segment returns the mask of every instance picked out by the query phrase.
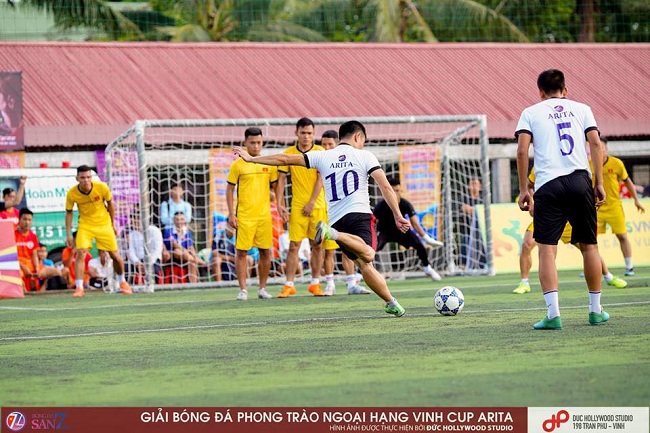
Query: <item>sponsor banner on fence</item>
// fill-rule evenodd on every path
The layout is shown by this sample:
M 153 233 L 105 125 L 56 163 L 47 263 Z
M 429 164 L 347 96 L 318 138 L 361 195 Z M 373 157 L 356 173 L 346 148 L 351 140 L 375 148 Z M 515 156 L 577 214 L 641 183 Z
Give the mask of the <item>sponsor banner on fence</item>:
M 0 71 L 0 99 L 3 105 L 0 111 L 0 152 L 9 151 L 18 151 L 24 149 L 23 99 L 22 78 L 21 71 Z
M 621 432 L 630 433 L 648 433 L 650 426 L 648 407 L 550 407 L 546 408 L 528 408 L 528 433 L 573 433 L 578 432 L 601 433 Z
M 377 432 L 465 432 L 480 431 L 503 432 L 525 432 L 527 427 L 527 408 L 271 408 L 58 408 L 2 408 L 3 431 L 16 432 L 30 432 L 50 430 L 64 430 L 68 433 L 87 432 L 100 433 L 131 432 L 181 433 L 193 432 L 246 433 L 253 432 L 276 433 Z
M 495 268 L 498 273 L 519 272 L 519 256 L 526 229 L 532 221 L 532 217 L 526 212 L 520 211 L 518 205 L 513 203 L 506 204 L 492 204 L 491 209 L 491 218 Z M 632 199 L 623 199 L 623 206 L 626 219 L 627 235 L 632 247 L 633 256 L 635 265 L 640 266 L 650 265 L 650 212 L 642 213 L 638 212 Z M 612 268 L 624 268 L 624 261 L 619 242 L 608 227 L 608 233 L 598 236 L 599 251 L 608 266 Z M 560 242 L 558 246 L 556 263 L 559 270 L 582 269 L 582 257 L 578 249 L 571 245 Z M 535 250 L 532 255 L 533 265 L 533 270 L 538 270 L 538 254 Z M 640 199 L 644 207 L 650 210 L 650 199 Z

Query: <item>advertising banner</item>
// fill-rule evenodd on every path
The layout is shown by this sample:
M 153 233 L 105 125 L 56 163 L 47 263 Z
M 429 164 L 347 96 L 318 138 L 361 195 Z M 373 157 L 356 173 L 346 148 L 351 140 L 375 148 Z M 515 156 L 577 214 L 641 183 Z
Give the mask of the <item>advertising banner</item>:
M 437 238 L 440 228 L 439 212 L 441 196 L 441 150 L 439 146 L 429 145 L 421 146 L 399 146 L 400 183 L 402 187 L 402 196 L 413 204 L 423 229 L 432 237 Z
M 18 259 L 14 233 L 13 223 L 9 221 L 0 221 L 0 298 L 20 298 L 24 297 L 23 286 Z
M 21 71 L 0 71 L 0 152 L 24 150 L 23 99 Z
M 227 223 L 228 213 L 226 199 L 227 179 L 231 164 L 236 159 L 231 149 L 224 149 L 214 148 L 210 150 L 209 169 L 210 178 L 209 199 L 209 206 L 212 216 L 210 220 L 210 232 L 214 237 L 219 232 L 224 229 Z
M 284 408 L 280 407 L 220 408 L 199 407 L 181 408 L 109 408 L 105 407 L 85 408 L 54 407 L 50 408 L 28 407 L 24 408 L 2 408 L 3 426 L 10 432 L 25 432 L 61 430 L 70 433 L 84 432 L 103 433 L 145 433 L 149 432 L 164 433 L 188 432 L 251 433 L 257 432 L 276 433 L 385 432 L 502 432 L 525 433 L 569 433 L 580 431 L 599 433 L 621 432 L 628 433 L 648 433 L 648 407 L 581 407 L 547 408 L 503 407 L 423 408 Z
M 23 168 L 24 166 L 24 152 L 0 152 L 0 169 Z
M 520 211 L 518 205 L 514 203 L 493 204 L 491 208 L 493 245 L 494 249 L 494 263 L 497 273 L 519 272 L 519 256 L 526 229 L 532 221 L 532 217 L 526 212 Z M 645 266 L 650 265 L 650 213 L 639 213 L 634 205 L 634 201 L 630 199 L 623 199 L 623 206 L 626 218 L 627 235 L 632 247 L 634 264 L 638 266 Z M 624 262 L 618 239 L 608 228 L 608 233 L 598 236 L 599 251 L 608 267 L 624 269 Z M 582 257 L 578 249 L 572 245 L 559 242 L 558 247 L 557 258 L 556 262 L 558 270 L 582 269 Z M 532 255 L 533 265 L 533 270 L 538 269 L 538 256 L 535 250 Z M 645 209 L 650 209 L 650 199 L 640 199 Z

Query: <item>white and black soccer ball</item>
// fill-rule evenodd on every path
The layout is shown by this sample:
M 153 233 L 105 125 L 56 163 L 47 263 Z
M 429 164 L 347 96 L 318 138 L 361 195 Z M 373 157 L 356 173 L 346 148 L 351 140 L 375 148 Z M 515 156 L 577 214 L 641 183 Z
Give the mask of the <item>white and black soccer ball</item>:
M 434 306 L 439 313 L 446 316 L 454 316 L 460 313 L 464 306 L 464 295 L 458 288 L 451 286 L 445 286 L 437 291 L 434 297 Z

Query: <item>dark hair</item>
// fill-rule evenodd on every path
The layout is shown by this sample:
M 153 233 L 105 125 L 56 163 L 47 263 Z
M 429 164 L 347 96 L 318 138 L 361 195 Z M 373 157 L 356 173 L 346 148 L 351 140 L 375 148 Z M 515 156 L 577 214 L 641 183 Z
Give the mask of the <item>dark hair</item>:
M 357 133 L 357 132 L 361 132 L 367 137 L 365 128 L 363 124 L 358 121 L 354 120 L 353 121 L 349 121 L 342 124 L 339 128 L 339 136 L 342 140 Z
M 245 135 L 244 133 L 245 139 L 249 137 L 250 136 L 261 136 L 263 135 L 261 129 L 257 127 L 250 127 L 245 130 Z
M 13 188 L 7 187 L 9 188 L 4 188 L 2 192 L 3 196 L 4 197 L 10 195 L 14 190 Z
M 82 165 L 77 168 L 77 175 L 78 175 L 83 172 L 85 172 L 92 171 L 91 167 L 90 167 L 86 165 Z
M 390 185 L 392 186 L 396 186 L 400 185 L 400 181 L 399 176 L 389 176 L 387 179 Z
M 322 134 L 322 138 L 331 138 L 337 140 L 338 140 L 339 136 L 337 131 L 333 130 L 327 130 Z
M 311 119 L 304 117 L 298 120 L 296 124 L 296 130 L 300 128 L 310 126 L 315 127 L 314 123 Z
M 537 81 L 538 89 L 543 91 L 546 94 L 550 94 L 559 91 L 563 91 L 565 88 L 565 78 L 563 72 L 559 70 L 555 69 L 548 69 L 539 74 Z
M 24 215 L 32 215 L 33 217 L 33 213 L 29 208 L 25 207 L 21 209 L 20 208 L 19 215 L 19 219 Z

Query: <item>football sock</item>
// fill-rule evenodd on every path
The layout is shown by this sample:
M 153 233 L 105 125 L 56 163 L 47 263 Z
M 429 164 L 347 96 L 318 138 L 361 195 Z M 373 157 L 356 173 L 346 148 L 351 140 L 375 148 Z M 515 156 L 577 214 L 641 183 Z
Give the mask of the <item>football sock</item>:
M 608 282 L 609 282 L 614 278 L 612 274 L 609 271 L 608 273 L 604 275 L 605 280 Z
M 294 285 L 294 281 L 286 281 L 285 284 L 286 286 L 293 287 Z
M 591 292 L 590 290 L 589 295 L 589 312 L 592 313 L 601 313 L 602 308 L 600 304 L 601 292 Z
M 84 280 L 82 279 L 75 279 L 75 287 L 78 289 L 82 289 L 85 287 L 83 286 Z
M 116 277 L 118 284 L 120 284 L 125 281 L 125 279 L 124 274 L 117 274 Z
M 522 283 L 529 284 L 529 279 L 527 278 L 522 278 L 521 281 Z
M 626 270 L 633 269 L 632 257 L 626 257 L 624 258 L 626 269 Z
M 560 316 L 559 305 L 558 294 L 558 290 L 553 290 L 548 292 L 544 293 L 544 298 L 547 304 L 548 310 L 547 316 L 549 320 L 559 316 Z
M 311 285 L 315 285 L 320 283 L 320 280 L 316 278 L 312 278 L 310 284 Z
M 348 288 L 351 288 L 355 286 L 356 284 L 356 280 L 355 275 L 346 275 L 345 280 Z

